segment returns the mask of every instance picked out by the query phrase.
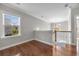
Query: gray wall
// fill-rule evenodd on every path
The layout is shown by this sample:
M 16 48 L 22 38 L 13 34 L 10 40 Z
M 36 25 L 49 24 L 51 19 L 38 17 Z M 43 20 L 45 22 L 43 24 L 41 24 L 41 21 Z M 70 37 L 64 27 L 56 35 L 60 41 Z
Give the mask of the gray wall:
M 50 30 L 46 31 L 34 31 L 35 35 L 35 38 L 33 39 L 38 40 L 51 45 L 52 43 L 53 45 L 52 36 L 52 31 Z
M 39 27 L 41 31 L 42 30 L 46 30 L 50 29 L 50 24 L 47 23 L 43 21 L 29 15 L 23 13 L 17 10 L 12 9 L 8 7 L 1 5 L 0 6 L 0 11 L 1 9 L 3 13 L 5 13 L 13 15 L 20 16 L 21 18 L 21 36 L 13 37 L 4 38 L 0 39 L 0 48 L 6 47 L 10 45 L 19 43 L 20 42 L 33 39 L 33 30 L 37 27 Z M 2 24 L 3 23 L 0 23 L 1 31 L 0 29 L 1 32 L 3 27 Z M 0 22 L 2 21 L 1 18 L 2 19 L 0 15 Z M 3 33 L 0 33 L 0 37 L 1 35 Z
M 0 15 L 0 37 L 1 39 L 1 37 L 3 34 L 2 35 L 3 31 L 2 32 L 3 29 L 2 24 L 1 24 L 3 20 L 2 19 L 2 15 Z M 2 13 L 0 10 L 0 14 Z

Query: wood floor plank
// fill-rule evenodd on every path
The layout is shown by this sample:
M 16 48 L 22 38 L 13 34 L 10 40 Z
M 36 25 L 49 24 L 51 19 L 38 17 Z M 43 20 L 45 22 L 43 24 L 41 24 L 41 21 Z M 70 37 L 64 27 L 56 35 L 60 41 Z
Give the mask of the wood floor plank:
M 0 52 L 0 56 L 3 56 L 3 54 L 1 50 Z
M 72 45 L 65 44 L 65 46 L 63 47 L 56 45 L 51 45 L 53 46 L 45 44 L 34 40 L 32 40 L 32 41 L 18 45 L 7 49 L 3 50 L 0 51 L 0 56 L 75 56 L 76 54 L 76 46 Z

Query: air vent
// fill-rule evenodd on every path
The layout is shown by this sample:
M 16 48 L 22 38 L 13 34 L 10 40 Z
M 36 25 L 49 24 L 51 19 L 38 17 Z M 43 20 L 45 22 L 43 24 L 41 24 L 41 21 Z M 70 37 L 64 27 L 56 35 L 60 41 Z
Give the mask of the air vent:
M 16 3 L 17 5 L 21 5 L 21 3 Z

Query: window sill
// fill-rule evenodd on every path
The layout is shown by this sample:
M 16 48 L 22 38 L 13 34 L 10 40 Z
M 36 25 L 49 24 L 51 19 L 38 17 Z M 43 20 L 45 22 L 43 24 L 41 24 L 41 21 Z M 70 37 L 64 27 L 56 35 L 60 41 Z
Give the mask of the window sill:
M 17 34 L 19 35 L 7 36 L 3 36 L 0 38 L 9 38 L 21 36 L 21 34 Z

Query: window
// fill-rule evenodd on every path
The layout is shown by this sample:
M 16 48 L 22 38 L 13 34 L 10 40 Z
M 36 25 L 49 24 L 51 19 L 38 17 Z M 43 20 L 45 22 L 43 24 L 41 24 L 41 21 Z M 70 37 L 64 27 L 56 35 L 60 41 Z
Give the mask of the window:
M 3 14 L 3 21 L 4 31 L 3 35 L 4 37 L 15 36 L 20 35 L 20 17 L 11 15 L 5 14 Z

